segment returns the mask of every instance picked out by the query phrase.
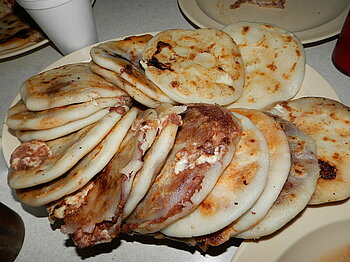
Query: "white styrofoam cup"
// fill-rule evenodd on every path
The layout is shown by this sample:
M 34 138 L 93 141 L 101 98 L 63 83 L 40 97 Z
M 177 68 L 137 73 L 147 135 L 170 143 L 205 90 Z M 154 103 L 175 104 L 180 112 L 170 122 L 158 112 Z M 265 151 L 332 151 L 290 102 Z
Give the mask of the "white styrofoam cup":
M 96 27 L 92 10 L 92 5 L 90 0 L 17 0 L 18 4 L 22 6 L 36 22 L 60 51 L 65 55 L 84 47 L 98 42 Z

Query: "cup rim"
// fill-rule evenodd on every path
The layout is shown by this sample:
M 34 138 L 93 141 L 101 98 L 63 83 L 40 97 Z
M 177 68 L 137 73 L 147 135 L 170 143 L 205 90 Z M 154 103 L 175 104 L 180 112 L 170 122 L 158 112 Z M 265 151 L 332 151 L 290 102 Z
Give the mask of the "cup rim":
M 26 9 L 45 9 L 55 7 L 66 3 L 71 1 L 73 0 L 16 0 L 19 5 Z

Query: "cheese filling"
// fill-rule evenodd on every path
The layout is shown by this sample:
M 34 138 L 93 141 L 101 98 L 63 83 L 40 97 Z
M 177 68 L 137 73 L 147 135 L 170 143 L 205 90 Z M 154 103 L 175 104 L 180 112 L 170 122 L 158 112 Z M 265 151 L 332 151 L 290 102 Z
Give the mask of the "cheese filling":
M 179 174 L 181 172 L 186 169 L 193 169 L 198 165 L 206 163 L 213 164 L 219 160 L 220 160 L 223 154 L 224 150 L 223 151 L 224 146 L 220 145 L 214 149 L 214 153 L 212 154 L 203 154 L 198 157 L 193 161 L 189 161 L 189 157 L 190 158 L 188 154 L 184 154 L 179 157 L 176 163 L 174 168 L 174 172 L 175 174 Z

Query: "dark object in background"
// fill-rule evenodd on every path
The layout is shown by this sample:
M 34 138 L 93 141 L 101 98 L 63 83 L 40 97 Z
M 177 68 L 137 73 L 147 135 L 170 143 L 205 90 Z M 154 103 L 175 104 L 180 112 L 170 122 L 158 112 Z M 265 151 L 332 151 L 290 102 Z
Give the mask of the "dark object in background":
M 22 220 L 20 216 L 15 212 L 0 202 L 0 261 L 5 262 L 14 261 L 18 254 L 21 249 L 23 243 L 25 232 L 24 225 Z
M 338 39 L 332 55 L 332 60 L 337 69 L 341 71 L 343 73 L 349 76 L 350 76 L 350 10 L 345 21 L 341 32 Z

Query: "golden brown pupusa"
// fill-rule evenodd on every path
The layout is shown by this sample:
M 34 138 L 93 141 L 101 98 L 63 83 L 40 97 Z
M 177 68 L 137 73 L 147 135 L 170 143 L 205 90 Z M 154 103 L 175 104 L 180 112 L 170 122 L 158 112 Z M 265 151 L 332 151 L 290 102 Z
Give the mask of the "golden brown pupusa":
M 177 135 L 174 146 L 168 157 L 164 166 L 156 178 L 153 184 L 143 199 L 130 216 L 126 219 L 125 224 L 123 229 L 128 232 L 133 231 L 141 233 L 152 233 L 160 230 L 178 219 L 187 215 L 196 208 L 214 186 L 221 174 L 232 158 L 236 149 L 237 144 L 241 134 L 241 126 L 237 119 L 233 117 L 230 112 L 216 105 L 202 104 L 196 104 L 188 107 L 183 120 L 183 124 Z
M 237 45 L 228 34 L 220 30 L 208 28 L 194 30 L 176 29 L 163 31 L 155 35 L 148 43 L 143 53 L 141 63 L 145 70 L 146 75 L 165 93 L 176 102 L 183 103 L 207 103 L 225 105 L 233 102 L 241 95 L 244 82 L 244 67 L 241 55 Z
M 107 81 L 98 75 L 93 73 L 89 68 L 89 63 L 76 63 L 74 64 L 68 64 L 49 70 L 33 76 L 26 80 L 20 87 L 20 91 L 22 99 L 29 110 L 38 111 L 71 104 L 90 101 L 96 98 L 126 96 L 127 94 L 115 85 Z
M 240 139 L 234 156 L 218 180 L 215 186 L 197 208 L 184 218 L 180 219 L 161 231 L 165 235 L 173 237 L 186 237 L 201 236 L 213 233 L 226 226 L 246 212 L 256 201 L 260 196 L 264 188 L 266 183 L 269 165 L 269 151 L 265 137 L 259 129 L 247 118 L 237 113 L 233 113 L 240 121 L 242 125 L 242 134 Z
M 350 162 L 350 111 L 349 107 L 331 99 L 318 97 L 304 97 L 295 100 L 287 101 L 276 104 L 266 109 L 271 113 L 276 114 L 293 123 L 315 140 L 317 145 L 317 156 L 320 168 L 320 177 L 318 181 L 316 190 L 309 204 L 318 204 L 347 199 L 350 195 L 350 174 L 349 170 Z
M 278 197 L 264 218 L 258 223 L 248 230 L 235 236 L 239 238 L 250 239 L 256 239 L 270 234 L 278 230 L 286 224 L 305 208 L 314 192 L 319 173 L 316 155 L 316 145 L 313 139 L 308 135 L 303 132 L 290 122 L 274 116 L 275 121 L 277 121 L 284 131 L 287 137 L 290 148 L 291 156 L 291 168 L 286 181 Z
M 245 68 L 245 82 L 242 94 L 240 98 L 228 106 L 230 108 L 247 108 L 260 109 L 272 103 L 290 99 L 296 95 L 300 88 L 304 78 L 305 68 L 305 56 L 302 44 L 293 34 L 277 26 L 263 23 L 242 22 L 226 26 L 223 30 L 229 34 L 237 44 L 241 53 Z

